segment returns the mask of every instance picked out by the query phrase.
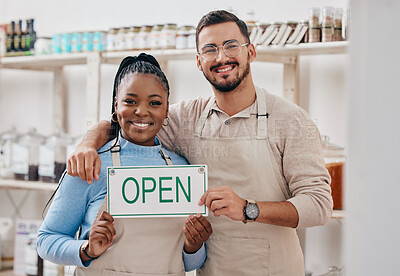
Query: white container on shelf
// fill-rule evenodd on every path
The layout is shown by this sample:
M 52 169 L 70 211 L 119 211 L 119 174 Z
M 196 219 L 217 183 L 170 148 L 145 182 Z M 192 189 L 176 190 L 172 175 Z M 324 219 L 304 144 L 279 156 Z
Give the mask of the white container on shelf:
M 44 142 L 44 138 L 42 135 L 38 134 L 35 128 L 32 128 L 27 134 L 21 135 L 17 141 L 13 143 L 12 148 L 12 164 L 14 173 L 14 177 L 16 180 L 37 181 L 39 180 L 38 172 L 39 156 L 39 149 L 40 145 Z
M 3 178 L 9 179 L 13 178 L 12 159 L 12 144 L 16 141 L 18 136 L 17 135 L 15 127 L 13 127 L 10 131 L 0 134 L 0 177 Z
M 59 179 L 66 168 L 66 156 L 67 146 L 70 142 L 70 138 L 59 130 L 45 139 L 47 140 L 40 146 L 39 155 L 39 177 L 41 181 L 46 182 L 54 183 L 58 183 Z

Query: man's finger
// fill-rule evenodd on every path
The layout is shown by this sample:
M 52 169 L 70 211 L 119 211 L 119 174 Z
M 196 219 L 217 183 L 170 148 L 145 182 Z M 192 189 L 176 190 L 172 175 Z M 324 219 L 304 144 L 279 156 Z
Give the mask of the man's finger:
M 204 204 L 206 199 L 208 195 L 208 189 L 201 197 L 199 201 L 198 205 L 200 205 L 200 206 Z
M 85 173 L 88 184 L 92 184 L 93 182 L 93 165 L 94 161 L 92 156 L 90 155 L 92 154 L 88 154 L 85 158 Z
M 76 157 L 76 170 L 79 177 L 84 181 L 86 181 L 85 164 L 85 160 L 83 155 L 80 155 Z
M 94 172 L 94 178 L 97 180 L 99 180 L 99 176 L 101 167 L 101 160 L 99 156 L 97 154 L 96 160 L 95 158 L 94 169 L 93 174 Z

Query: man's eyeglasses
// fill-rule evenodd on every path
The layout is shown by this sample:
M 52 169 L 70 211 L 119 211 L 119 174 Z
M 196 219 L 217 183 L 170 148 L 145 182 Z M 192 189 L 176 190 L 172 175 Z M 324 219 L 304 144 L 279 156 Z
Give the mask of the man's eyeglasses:
M 223 46 L 220 46 L 208 45 L 202 48 L 198 53 L 202 59 L 203 58 L 206 61 L 212 61 L 217 58 L 218 54 L 218 48 L 222 48 L 226 56 L 231 57 L 235 57 L 239 55 L 241 53 L 242 47 L 247 45 L 250 43 L 241 44 L 239 41 L 235 40 L 231 40 L 226 42 Z

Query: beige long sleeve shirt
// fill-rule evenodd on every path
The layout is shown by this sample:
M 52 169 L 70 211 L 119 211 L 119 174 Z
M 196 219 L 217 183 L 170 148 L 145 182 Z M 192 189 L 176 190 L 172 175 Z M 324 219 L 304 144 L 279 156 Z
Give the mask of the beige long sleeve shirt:
M 268 118 L 268 138 L 279 175 L 285 182 L 290 196 L 288 200 L 296 207 L 299 217 L 299 222 L 297 228 L 302 228 L 326 224 L 331 215 L 333 203 L 331 194 L 329 173 L 326 169 L 322 153 L 320 135 L 317 128 L 305 111 L 296 105 L 267 92 L 266 94 Z M 169 112 L 170 124 L 162 129 L 158 135 L 165 147 L 178 153 L 190 159 L 191 154 L 196 154 L 196 149 L 190 146 L 190 142 L 194 132 L 197 121 L 209 101 L 213 101 L 213 106 L 204 125 L 203 135 L 209 137 L 243 137 L 256 136 L 257 126 L 257 107 L 255 101 L 251 106 L 232 116 L 228 115 L 218 108 L 214 97 L 184 101 L 171 106 Z M 224 154 L 224 148 L 209 149 L 215 155 Z M 251 157 L 243 157 L 243 162 L 251 162 Z

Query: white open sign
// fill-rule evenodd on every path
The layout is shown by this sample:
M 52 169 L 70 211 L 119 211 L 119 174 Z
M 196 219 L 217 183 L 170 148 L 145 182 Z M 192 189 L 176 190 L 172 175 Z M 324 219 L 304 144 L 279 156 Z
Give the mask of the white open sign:
M 207 165 L 174 165 L 172 166 L 154 166 L 132 167 L 109 167 L 107 177 L 107 200 L 108 212 L 115 217 L 180 217 L 198 213 L 204 216 L 208 216 L 208 210 L 205 205 L 199 207 L 198 203 L 201 197 L 207 189 L 208 185 L 207 178 Z

